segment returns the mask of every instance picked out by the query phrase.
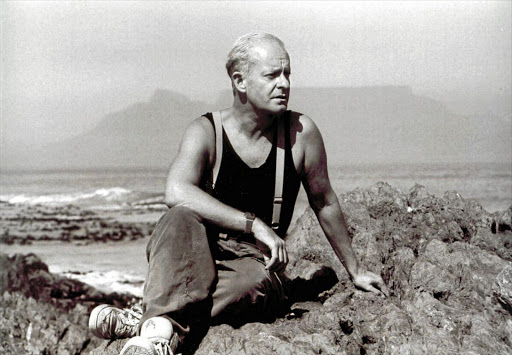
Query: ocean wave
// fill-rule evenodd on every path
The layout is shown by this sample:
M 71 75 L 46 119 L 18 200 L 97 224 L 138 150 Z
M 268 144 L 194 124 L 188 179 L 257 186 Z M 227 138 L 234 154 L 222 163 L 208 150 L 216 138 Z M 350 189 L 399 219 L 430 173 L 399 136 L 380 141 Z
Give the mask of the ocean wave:
M 98 189 L 92 192 L 80 192 L 65 194 L 34 195 L 26 194 L 22 194 L 0 195 L 0 200 L 13 204 L 33 204 L 58 205 L 69 204 L 89 200 L 97 202 L 103 201 L 108 202 L 126 202 L 127 198 L 133 193 L 132 191 L 121 187 L 116 187 L 112 188 L 104 188 Z
M 105 272 L 97 271 L 81 272 L 67 271 L 63 271 L 55 267 L 50 267 L 50 272 L 54 272 L 66 277 L 78 280 L 94 287 L 103 292 L 110 293 L 114 292 L 121 293 L 128 293 L 138 297 L 142 297 L 143 289 L 144 279 L 139 276 L 128 274 L 118 271 L 109 271 Z

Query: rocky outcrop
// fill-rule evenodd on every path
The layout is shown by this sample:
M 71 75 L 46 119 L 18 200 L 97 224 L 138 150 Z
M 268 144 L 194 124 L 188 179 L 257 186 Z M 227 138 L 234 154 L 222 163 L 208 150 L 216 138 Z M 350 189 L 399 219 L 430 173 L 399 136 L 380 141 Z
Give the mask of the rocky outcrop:
M 490 215 L 476 201 L 467 201 L 455 192 L 448 192 L 442 197 L 431 196 L 423 186 L 415 185 L 407 195 L 382 182 L 368 189 L 357 189 L 339 197 L 352 238 L 353 248 L 363 267 L 382 275 L 390 290 L 390 296 L 385 298 L 356 289 L 329 245 L 311 210 L 306 211 L 288 236 L 287 244 L 291 260 L 288 270 L 292 280 L 292 303 L 283 315 L 271 323 L 249 323 L 236 327 L 226 324 L 211 327 L 196 351 L 197 354 L 394 354 L 402 353 L 421 354 L 503 354 L 512 352 L 512 260 L 511 256 L 512 234 L 505 226 L 510 224 L 510 210 Z M 91 354 L 117 354 L 125 341 L 102 342 Z
M 390 290 L 390 298 L 383 298 L 355 289 L 343 268 L 332 251 L 311 210 L 306 211 L 288 237 L 287 244 L 292 260 L 289 267 L 291 276 L 306 278 L 327 267 L 336 271 L 339 281 L 335 287 L 319 295 L 316 301 L 300 302 L 292 305 L 289 318 L 280 319 L 272 324 L 253 323 L 234 329 L 227 325 L 211 328 L 196 354 L 244 353 L 249 354 L 283 353 L 304 354 L 322 353 L 331 354 L 387 354 L 408 353 L 463 354 L 511 353 L 512 349 L 512 329 L 511 304 L 512 298 L 511 233 L 492 230 L 493 222 L 503 226 L 510 219 L 505 212 L 497 216 L 488 214 L 476 201 L 465 201 L 457 192 L 448 192 L 442 197 L 431 196 L 424 187 L 417 185 L 407 195 L 382 182 L 366 190 L 355 190 L 339 197 L 353 240 L 353 248 L 363 266 L 383 276 Z
M 93 307 L 100 303 L 108 303 L 123 307 L 137 301 L 129 296 L 117 294 L 105 294 L 79 281 L 66 278 L 48 272 L 48 266 L 44 263 L 34 254 L 23 255 L 17 254 L 11 257 L 0 253 L 0 354 L 74 354 L 85 353 L 102 344 L 100 339 L 94 338 L 87 328 L 89 314 Z
M 79 304 L 90 309 L 94 308 L 98 303 L 109 303 L 121 307 L 137 300 L 132 296 L 114 293 L 106 294 L 80 281 L 53 274 L 48 271 L 48 266 L 37 256 L 33 254 L 22 255 L 16 254 L 10 257 L 5 254 L 0 253 L 0 294 L 6 293 L 19 293 L 28 298 L 33 298 L 37 301 L 54 305 L 58 308 L 67 311 Z
M 94 337 L 87 329 L 88 313 L 87 307 L 79 305 L 72 309 L 64 311 L 54 305 L 38 301 L 33 298 L 28 298 L 18 292 L 12 293 L 5 292 L 0 298 L 0 353 L 5 354 L 75 354 L 86 353 L 101 345 L 102 341 Z
M 133 223 L 121 222 L 111 218 L 106 218 L 93 211 L 82 209 L 74 205 L 59 206 L 22 204 L 13 204 L 0 201 L 0 244 L 28 244 L 51 241 L 60 242 L 71 242 L 84 245 L 97 242 L 117 241 L 141 239 L 151 234 L 154 223 Z M 140 207 L 147 210 L 163 208 L 155 203 L 150 205 L 126 206 L 133 212 L 141 211 Z

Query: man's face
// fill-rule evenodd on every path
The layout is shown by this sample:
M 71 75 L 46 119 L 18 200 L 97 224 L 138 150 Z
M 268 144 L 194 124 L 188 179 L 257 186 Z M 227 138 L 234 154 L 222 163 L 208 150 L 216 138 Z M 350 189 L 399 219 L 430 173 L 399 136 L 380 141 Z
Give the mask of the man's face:
M 250 104 L 257 110 L 261 110 L 275 114 L 286 111 L 290 92 L 290 77 L 291 72 L 290 61 L 288 54 L 278 43 L 266 41 L 252 48 L 252 57 L 250 61 L 248 73 L 244 77 L 247 98 Z

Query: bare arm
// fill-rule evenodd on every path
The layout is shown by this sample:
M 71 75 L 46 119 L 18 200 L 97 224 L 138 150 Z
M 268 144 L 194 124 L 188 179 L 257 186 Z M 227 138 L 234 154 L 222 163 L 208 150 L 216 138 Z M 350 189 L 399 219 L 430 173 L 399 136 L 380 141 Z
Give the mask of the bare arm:
M 240 211 L 219 201 L 201 189 L 199 185 L 204 171 L 210 164 L 215 151 L 215 136 L 213 126 L 206 118 L 202 117 L 192 122 L 187 128 L 183 136 L 178 154 L 171 166 L 168 176 L 166 187 L 165 202 L 169 207 L 180 206 L 186 207 L 198 213 L 204 220 L 227 229 L 243 232 L 246 226 L 245 211 Z M 261 219 L 257 218 L 253 224 L 252 232 L 257 240 L 270 249 L 271 257 L 266 267 L 272 269 L 285 267 L 288 261 L 284 243 Z
M 167 179 L 165 198 L 165 202 L 169 207 L 180 206 L 186 207 L 195 211 L 204 219 L 222 227 L 234 230 L 243 231 L 245 227 L 245 218 L 242 212 L 223 204 L 199 188 L 199 184 L 204 171 L 209 164 L 211 155 L 214 150 L 214 137 L 213 128 L 205 118 L 199 118 L 190 124 L 184 133 L 178 154 L 172 164 Z
M 365 290 L 380 293 L 375 287 L 376 285 L 384 294 L 388 293 L 385 285 L 380 276 L 361 270 L 354 253 L 351 244 L 351 240 L 346 226 L 346 222 L 336 195 L 331 186 L 328 174 L 326 153 L 322 137 L 316 125 L 308 118 L 304 116 L 303 120 L 305 134 L 304 138 L 306 142 L 304 156 L 304 173 L 303 182 L 308 196 L 309 202 L 316 215 L 321 226 L 327 238 L 338 258 L 345 267 L 351 278 L 356 286 Z

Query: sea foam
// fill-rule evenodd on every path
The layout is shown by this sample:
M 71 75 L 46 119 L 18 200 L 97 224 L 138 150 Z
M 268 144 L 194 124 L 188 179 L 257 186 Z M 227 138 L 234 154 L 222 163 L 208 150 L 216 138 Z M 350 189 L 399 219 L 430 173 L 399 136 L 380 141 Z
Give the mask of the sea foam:
M 70 204 L 89 200 L 97 203 L 102 201 L 109 202 L 125 202 L 132 193 L 132 191 L 121 187 L 115 187 L 111 188 L 104 188 L 98 189 L 92 192 L 81 192 L 66 194 L 33 195 L 25 194 L 20 194 L 0 195 L 0 200 L 13 204 L 32 204 L 55 205 L 59 205 Z
M 56 273 L 66 277 L 78 280 L 92 286 L 101 291 L 107 293 L 115 292 L 120 293 L 128 293 L 138 297 L 142 297 L 143 289 L 144 279 L 139 276 L 125 273 L 118 271 L 105 271 L 107 272 L 95 271 L 81 272 L 63 271 L 58 267 L 50 267 L 50 272 Z

